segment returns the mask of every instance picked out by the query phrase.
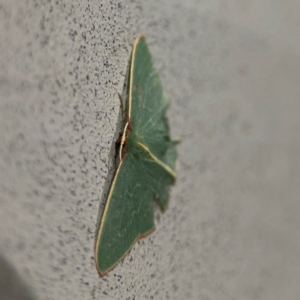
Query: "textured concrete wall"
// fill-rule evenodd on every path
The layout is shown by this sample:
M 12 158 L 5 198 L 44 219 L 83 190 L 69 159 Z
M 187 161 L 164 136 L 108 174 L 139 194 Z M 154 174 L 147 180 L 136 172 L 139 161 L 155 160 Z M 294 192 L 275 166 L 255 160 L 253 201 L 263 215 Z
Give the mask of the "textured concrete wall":
M 0 299 L 9 299 L 206 299 L 299 299 L 300 291 L 299 197 L 300 191 L 300 100 L 300 34 L 299 1 L 247 0 L 121 1 L 0 0 L 0 270 Z M 180 168 L 177 184 L 172 190 L 170 207 L 164 215 L 156 212 L 157 232 L 136 244 L 128 257 L 104 278 L 99 278 L 93 260 L 94 238 L 102 194 L 112 173 L 114 143 L 119 131 L 119 101 L 117 95 L 122 89 L 132 44 L 140 32 L 146 35 L 166 91 L 171 101 L 169 113 L 172 135 L 180 138 L 179 153 Z

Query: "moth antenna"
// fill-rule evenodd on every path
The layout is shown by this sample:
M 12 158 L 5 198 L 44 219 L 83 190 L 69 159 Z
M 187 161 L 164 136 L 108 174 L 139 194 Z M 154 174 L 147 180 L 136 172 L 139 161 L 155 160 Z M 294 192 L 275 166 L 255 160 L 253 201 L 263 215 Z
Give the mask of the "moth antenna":
M 120 102 L 122 113 L 123 118 L 125 121 L 126 117 L 126 116 L 124 108 L 122 96 L 118 93 L 118 95 Z

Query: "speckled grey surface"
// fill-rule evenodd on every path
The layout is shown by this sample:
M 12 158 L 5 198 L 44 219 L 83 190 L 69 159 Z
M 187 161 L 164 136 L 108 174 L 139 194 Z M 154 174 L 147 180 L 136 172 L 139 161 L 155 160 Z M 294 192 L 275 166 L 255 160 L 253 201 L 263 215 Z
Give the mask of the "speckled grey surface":
M 1 299 L 55 299 L 247 299 L 298 299 L 300 292 L 299 196 L 300 168 L 300 101 L 300 34 L 299 1 L 245 1 L 200 1 L 194 0 L 178 1 L 26 1 L 0 0 L 0 274 Z M 103 279 L 98 276 L 93 259 L 94 238 L 101 198 L 113 169 L 113 146 L 120 129 L 118 92 L 122 91 L 132 43 L 140 32 L 146 35 L 166 91 L 171 101 L 169 112 L 172 135 L 180 138 L 178 183 L 173 189 L 169 209 L 165 214 L 156 213 L 157 231 L 136 245 L 127 258 Z

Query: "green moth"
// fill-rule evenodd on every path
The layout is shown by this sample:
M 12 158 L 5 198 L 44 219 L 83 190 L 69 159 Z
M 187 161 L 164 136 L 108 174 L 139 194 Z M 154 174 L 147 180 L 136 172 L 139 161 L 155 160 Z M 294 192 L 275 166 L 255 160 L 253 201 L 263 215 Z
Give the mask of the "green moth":
M 168 121 L 165 115 L 168 105 L 168 101 L 163 92 L 159 76 L 155 67 L 144 36 L 139 36 L 133 46 L 130 64 L 125 126 L 122 134 L 119 152 L 119 163 L 112 181 L 100 223 L 95 245 L 95 259 L 98 272 L 102 276 L 111 270 L 118 262 L 124 258 L 137 240 L 148 235 L 155 230 L 154 217 L 154 206 L 156 202 L 163 212 L 167 207 L 169 196 L 168 186 L 175 184 L 175 167 L 177 155 L 175 146 L 177 142 L 171 140 L 169 133 Z

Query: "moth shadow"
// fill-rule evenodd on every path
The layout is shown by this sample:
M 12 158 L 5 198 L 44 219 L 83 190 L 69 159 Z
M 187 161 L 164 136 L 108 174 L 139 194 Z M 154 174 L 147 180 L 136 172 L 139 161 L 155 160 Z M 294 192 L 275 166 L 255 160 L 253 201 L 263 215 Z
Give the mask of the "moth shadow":
M 30 287 L 25 284 L 22 279 L 17 272 L 17 271 L 10 262 L 1 255 L 0 256 L 0 299 L 3 300 L 32 300 L 36 299 Z

